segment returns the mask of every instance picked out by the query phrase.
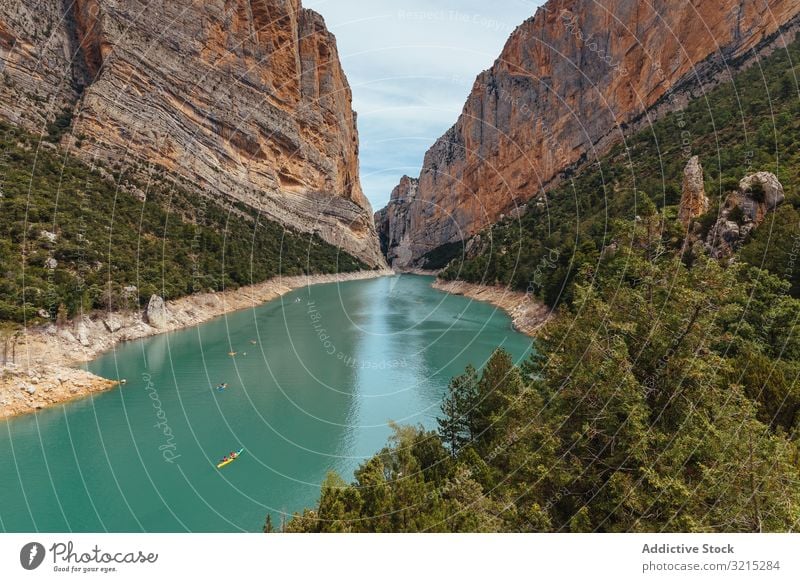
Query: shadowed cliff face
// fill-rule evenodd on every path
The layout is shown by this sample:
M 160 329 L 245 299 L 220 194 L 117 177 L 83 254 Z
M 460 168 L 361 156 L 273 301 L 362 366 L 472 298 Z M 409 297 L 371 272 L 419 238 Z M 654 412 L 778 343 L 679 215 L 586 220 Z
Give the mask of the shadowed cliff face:
M 413 216 L 408 216 L 409 209 L 413 209 L 419 185 L 419 180 L 404 175 L 398 186 L 392 191 L 389 204 L 375 214 L 375 221 L 381 246 L 381 250 L 390 264 L 395 262 L 399 265 L 409 265 L 413 260 L 412 249 L 407 246 L 409 239 L 395 229 L 402 229 L 407 228 Z M 391 241 L 397 241 L 394 245 Z
M 263 211 L 269 217 L 306 232 L 313 232 L 373 265 L 382 264 L 370 208 L 359 183 L 358 136 L 350 89 L 338 59 L 335 40 L 318 14 L 302 8 L 299 0 L 102 0 L 15 0 L 0 6 L 0 62 L 4 75 L 0 97 L 0 117 L 41 133 L 56 116 L 71 117 L 71 127 L 61 142 L 82 158 L 127 166 L 152 164 L 217 198 L 230 198 Z
M 441 245 L 461 241 L 516 209 L 559 181 L 561 172 L 596 158 L 621 139 L 625 130 L 645 123 L 662 113 L 682 107 L 695 93 L 729 77 L 732 70 L 746 66 L 756 58 L 756 51 L 780 50 L 782 32 L 797 30 L 800 4 L 797 0 L 696 0 L 677 2 L 670 0 L 551 0 L 513 33 L 493 67 L 479 75 L 458 122 L 427 151 L 415 195 L 391 200 L 388 208 L 375 215 L 388 257 L 396 267 L 421 266 L 420 257 Z

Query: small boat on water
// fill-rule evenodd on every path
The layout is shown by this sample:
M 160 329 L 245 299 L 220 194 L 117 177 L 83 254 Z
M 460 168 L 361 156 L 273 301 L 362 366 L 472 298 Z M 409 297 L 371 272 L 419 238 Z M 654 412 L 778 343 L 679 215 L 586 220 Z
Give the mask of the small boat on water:
M 239 450 L 226 456 L 222 459 L 221 459 L 217 465 L 218 469 L 222 468 L 239 458 L 245 449 L 241 448 Z
M 227 389 L 228 385 L 227 383 L 221 383 L 216 386 L 216 390 L 219 391 L 223 391 Z

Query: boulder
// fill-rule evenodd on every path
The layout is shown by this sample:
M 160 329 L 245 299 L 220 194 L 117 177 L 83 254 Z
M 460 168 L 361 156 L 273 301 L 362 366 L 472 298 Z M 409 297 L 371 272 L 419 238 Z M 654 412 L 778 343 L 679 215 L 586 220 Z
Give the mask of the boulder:
M 759 172 L 754 174 L 747 176 L 740 181 L 739 188 L 742 193 L 749 194 L 751 198 L 755 198 L 756 202 L 763 203 L 767 211 L 773 210 L 785 200 L 785 195 L 784 188 L 775 174 L 768 172 Z M 755 188 L 757 192 L 759 185 L 763 192 L 763 196 L 759 191 L 757 196 L 752 196 Z
M 700 217 L 708 211 L 709 207 L 709 202 L 704 189 L 704 178 L 703 169 L 698 156 L 694 156 L 689 161 L 684 171 L 682 194 L 678 214 L 679 220 L 688 230 L 694 219 Z
M 786 199 L 783 187 L 775 175 L 767 172 L 760 172 L 745 177 L 740 181 L 738 190 L 729 195 L 720 213 L 718 220 L 711 229 L 706 240 L 706 247 L 712 257 L 720 259 L 730 257 L 744 242 L 751 232 L 763 222 L 767 213 L 773 210 Z
M 167 310 L 163 298 L 157 295 L 152 295 L 145 311 L 145 319 L 152 327 L 161 328 L 165 327 L 167 324 Z
M 110 314 L 104 321 L 104 325 L 109 332 L 114 333 L 118 331 L 122 328 L 122 322 L 121 318 L 114 314 Z
M 77 328 L 77 338 L 81 345 L 87 347 L 91 344 L 90 338 L 90 334 L 88 328 L 82 321 Z
M 76 339 L 74 335 L 69 331 L 65 329 L 63 329 L 58 332 L 58 337 L 70 343 L 75 343 Z

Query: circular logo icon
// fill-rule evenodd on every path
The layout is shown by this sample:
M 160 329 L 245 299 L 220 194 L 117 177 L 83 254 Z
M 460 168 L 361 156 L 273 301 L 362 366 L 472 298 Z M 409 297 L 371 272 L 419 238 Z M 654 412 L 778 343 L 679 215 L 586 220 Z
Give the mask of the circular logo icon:
M 46 554 L 44 546 L 37 542 L 30 542 L 23 546 L 20 552 L 20 562 L 23 568 L 27 570 L 33 570 L 40 566 L 44 559 Z

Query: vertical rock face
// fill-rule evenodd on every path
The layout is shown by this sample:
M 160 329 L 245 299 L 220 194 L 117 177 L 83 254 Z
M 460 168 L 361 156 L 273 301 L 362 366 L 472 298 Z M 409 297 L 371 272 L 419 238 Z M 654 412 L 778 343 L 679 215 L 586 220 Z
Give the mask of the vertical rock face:
M 688 229 L 694 219 L 706 213 L 709 208 L 709 201 L 705 193 L 703 169 L 698 156 L 693 156 L 689 161 L 684 171 L 682 191 L 682 195 L 679 207 L 678 217 L 682 224 Z
M 414 214 L 409 215 L 409 211 L 414 205 L 418 190 L 419 180 L 404 175 L 399 184 L 391 193 L 389 205 L 375 214 L 375 221 L 382 251 L 390 266 L 405 266 L 411 263 L 413 259 L 412 250 L 409 245 L 409 231 L 413 231 L 416 226 L 413 222 Z
M 83 158 L 120 165 L 153 164 L 218 198 L 231 198 L 263 211 L 271 218 L 306 232 L 313 232 L 373 265 L 382 264 L 369 205 L 359 185 L 357 120 L 351 106 L 351 91 L 339 62 L 335 40 L 317 13 L 302 8 L 299 0 L 73 0 L 16 0 L 0 4 L 0 65 L 3 69 L 0 117 L 40 133 L 57 115 L 71 117 L 71 128 L 62 143 Z
M 637 126 L 662 111 L 677 109 L 685 102 L 690 91 L 722 80 L 732 66 L 744 66 L 759 51 L 782 45 L 779 33 L 797 30 L 800 4 L 797 0 L 655 0 L 647 3 L 637 0 L 551 0 L 513 33 L 493 67 L 479 75 L 457 123 L 428 150 L 419 180 L 419 192 L 396 217 L 405 217 L 406 225 L 389 227 L 396 232 L 404 232 L 412 263 L 437 246 L 462 240 L 557 183 L 561 171 L 599 156 L 622 137 L 625 127 Z
M 0 66 L 2 77 L 0 81 L 0 118 L 37 132 L 42 132 L 55 114 L 72 105 L 78 97 L 78 79 L 81 75 L 75 72 L 72 62 L 72 56 L 78 49 L 70 26 L 60 24 L 65 19 L 62 3 L 55 1 L 38 2 L 33 0 L 20 0 L 0 3 Z

